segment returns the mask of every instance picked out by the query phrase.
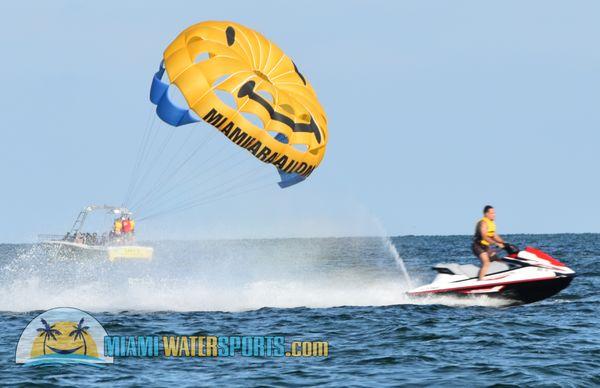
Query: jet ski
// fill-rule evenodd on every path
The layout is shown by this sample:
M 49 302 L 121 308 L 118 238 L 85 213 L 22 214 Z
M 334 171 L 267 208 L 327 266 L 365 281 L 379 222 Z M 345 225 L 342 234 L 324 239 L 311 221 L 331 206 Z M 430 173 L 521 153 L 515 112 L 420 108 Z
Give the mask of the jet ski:
M 461 265 L 453 263 L 447 264 L 438 264 L 433 267 L 437 274 L 433 282 L 413 289 L 406 294 L 410 296 L 455 295 L 460 296 L 485 296 L 506 300 L 511 305 L 525 304 L 539 301 L 552 296 L 569 286 L 575 276 L 575 272 L 564 264 L 542 251 L 531 247 L 521 250 L 511 244 L 506 244 L 507 256 L 491 262 L 487 275 L 479 282 L 478 277 L 479 267 L 471 264 Z

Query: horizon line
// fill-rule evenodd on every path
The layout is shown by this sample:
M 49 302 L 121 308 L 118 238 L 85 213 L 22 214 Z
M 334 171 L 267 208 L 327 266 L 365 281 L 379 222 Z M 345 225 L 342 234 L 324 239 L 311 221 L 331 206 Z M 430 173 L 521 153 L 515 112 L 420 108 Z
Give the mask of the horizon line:
M 330 236 L 300 236 L 278 237 L 237 237 L 233 238 L 221 237 L 198 239 L 165 239 L 151 240 L 140 239 L 139 242 L 183 242 L 206 241 L 230 241 L 253 240 L 280 240 L 303 239 L 337 239 L 360 238 L 390 238 L 413 237 L 472 237 L 472 234 L 400 234 L 398 235 L 352 235 Z M 600 232 L 563 232 L 541 233 L 525 233 L 520 232 L 516 233 L 503 233 L 504 236 L 531 235 L 535 236 L 552 235 L 589 235 L 600 234 Z M 0 242 L 0 245 L 39 244 L 42 242 L 36 241 L 27 241 L 23 242 Z

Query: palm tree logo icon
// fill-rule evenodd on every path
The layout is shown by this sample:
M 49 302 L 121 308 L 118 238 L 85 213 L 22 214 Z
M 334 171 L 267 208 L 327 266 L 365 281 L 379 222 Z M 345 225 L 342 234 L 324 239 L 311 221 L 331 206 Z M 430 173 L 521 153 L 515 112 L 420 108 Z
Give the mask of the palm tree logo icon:
M 61 335 L 62 333 L 58 330 L 53 328 L 54 326 L 55 325 L 50 326 L 45 319 L 41 318 L 41 321 L 44 326 L 42 328 L 38 328 L 37 331 L 40 332 L 39 336 L 42 337 L 43 335 L 43 352 L 44 356 L 46 353 L 47 341 L 48 337 L 53 338 L 51 339 L 57 340 L 56 334 L 57 335 Z
M 32 365 L 32 366 L 51 363 L 57 364 L 74 363 L 98 364 L 103 363 L 113 363 L 113 357 L 103 354 L 104 341 L 108 334 L 101 324 L 92 315 L 75 308 L 63 307 L 49 310 L 38 315 L 24 329 L 17 345 L 15 361 L 20 364 Z
M 75 327 L 74 325 L 74 330 L 69 333 L 69 336 L 73 337 L 73 340 L 81 339 L 83 341 L 84 347 L 84 354 L 87 355 L 87 344 L 86 340 L 85 335 L 89 333 L 87 331 L 89 328 L 89 326 L 83 326 L 84 318 L 81 318 L 79 322 Z

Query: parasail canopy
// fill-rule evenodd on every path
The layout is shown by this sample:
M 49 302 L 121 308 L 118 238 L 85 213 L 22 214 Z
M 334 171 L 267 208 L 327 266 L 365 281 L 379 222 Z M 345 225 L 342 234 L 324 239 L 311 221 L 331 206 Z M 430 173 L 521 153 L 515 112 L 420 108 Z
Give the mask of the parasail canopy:
M 158 70 L 154 76 L 149 99 L 155 104 L 158 116 L 165 122 L 173 126 L 180 126 L 202 120 L 216 128 L 232 142 L 251 153 L 254 157 L 277 168 L 281 177 L 280 187 L 285 187 L 298 183 L 310 175 L 323 159 L 328 138 L 326 116 L 313 88 L 291 59 L 278 47 L 259 33 L 237 23 L 221 21 L 209 21 L 196 24 L 183 31 L 166 49 Z M 172 87 L 177 87 L 188 106 L 179 106 L 169 92 Z

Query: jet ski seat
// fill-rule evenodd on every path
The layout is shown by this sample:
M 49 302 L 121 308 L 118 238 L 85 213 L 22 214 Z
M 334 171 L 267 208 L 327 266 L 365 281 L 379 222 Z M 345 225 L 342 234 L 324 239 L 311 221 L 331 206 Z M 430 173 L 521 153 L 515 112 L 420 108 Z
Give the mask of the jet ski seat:
M 472 264 L 467 264 L 461 265 L 454 263 L 442 263 L 434 266 L 433 269 L 439 273 L 460 275 L 464 275 L 470 278 L 479 276 L 478 275 L 480 267 Z M 509 265 L 503 262 L 499 261 L 490 262 L 490 266 L 487 275 L 500 272 L 510 269 Z

